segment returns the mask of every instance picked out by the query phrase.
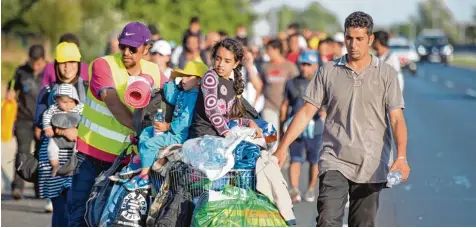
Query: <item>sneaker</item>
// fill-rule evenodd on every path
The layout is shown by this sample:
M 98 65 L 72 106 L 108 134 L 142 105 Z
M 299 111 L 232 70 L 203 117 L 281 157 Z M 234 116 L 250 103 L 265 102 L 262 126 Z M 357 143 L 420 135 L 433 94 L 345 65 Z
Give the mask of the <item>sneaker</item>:
M 14 190 L 13 188 L 12 195 L 13 199 L 18 200 L 22 199 L 23 198 L 22 191 L 20 189 L 16 188 Z
M 47 213 L 51 213 L 53 212 L 53 208 L 52 201 L 49 199 L 48 199 L 46 204 L 44 208 L 45 212 Z
M 151 188 L 151 185 L 148 176 L 144 177 L 136 176 L 131 179 L 131 180 L 124 184 L 124 186 L 127 190 L 131 191 L 138 190 L 142 190 Z
M 304 200 L 307 202 L 314 202 L 316 199 L 315 190 L 313 189 L 308 189 L 304 195 Z
M 119 174 L 119 178 L 122 179 L 129 179 L 135 175 L 141 172 L 141 164 L 139 156 L 135 155 L 133 158 L 133 159 L 127 166 L 123 168 Z
M 301 197 L 300 192 L 297 188 L 293 188 L 290 190 L 290 194 L 291 198 L 293 204 L 297 204 L 301 202 L 302 201 Z

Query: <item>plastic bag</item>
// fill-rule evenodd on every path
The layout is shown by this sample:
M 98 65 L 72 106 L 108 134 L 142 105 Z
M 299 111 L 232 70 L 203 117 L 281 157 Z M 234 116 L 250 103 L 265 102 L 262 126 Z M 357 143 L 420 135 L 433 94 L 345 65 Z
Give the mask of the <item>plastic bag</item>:
M 221 193 L 220 195 L 214 194 L 212 198 L 206 197 L 201 197 L 201 199 L 194 211 L 192 226 L 197 227 L 261 227 L 265 226 L 272 227 L 287 227 L 286 223 L 279 213 L 275 206 L 265 197 L 258 194 L 250 190 L 246 190 L 231 186 L 227 186 Z
M 253 135 L 254 131 L 253 129 L 249 130 L 244 129 L 240 134 L 229 134 L 227 138 L 212 136 L 203 136 L 198 138 L 187 140 L 183 145 L 182 151 L 183 153 L 183 161 L 202 171 L 206 175 L 209 180 L 213 181 L 223 176 L 234 167 L 234 162 L 233 151 L 242 140 Z
M 16 100 L 12 100 L 6 101 L 2 104 L 1 109 L 1 141 L 3 142 L 7 142 L 11 140 L 13 136 L 13 130 L 14 124 L 17 114 L 17 104 Z
M 234 169 L 254 169 L 256 165 L 256 162 L 260 155 L 260 148 L 256 145 L 246 141 L 243 141 L 236 147 L 234 151 L 235 159 Z

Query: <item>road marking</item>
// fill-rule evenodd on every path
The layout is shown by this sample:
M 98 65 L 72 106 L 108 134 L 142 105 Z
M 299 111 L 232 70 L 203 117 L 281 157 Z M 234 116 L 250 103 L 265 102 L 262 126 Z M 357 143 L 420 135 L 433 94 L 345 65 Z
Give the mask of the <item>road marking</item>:
M 433 82 L 437 82 L 438 81 L 438 77 L 436 75 L 432 75 L 431 79 Z
M 476 91 L 472 89 L 467 89 L 466 91 L 466 95 L 473 97 L 475 97 L 476 99 Z
M 447 86 L 449 88 L 454 88 L 454 83 L 451 81 L 446 81 L 444 82 L 445 86 Z

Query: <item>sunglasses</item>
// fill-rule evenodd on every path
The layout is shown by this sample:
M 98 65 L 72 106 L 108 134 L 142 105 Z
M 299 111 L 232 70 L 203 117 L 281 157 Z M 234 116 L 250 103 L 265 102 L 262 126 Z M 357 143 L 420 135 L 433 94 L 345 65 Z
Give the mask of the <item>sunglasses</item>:
M 133 54 L 137 53 L 138 51 L 138 47 L 132 47 L 127 45 L 121 44 L 119 44 L 119 48 L 121 51 L 125 51 L 126 49 L 127 48 L 128 48 L 130 53 Z

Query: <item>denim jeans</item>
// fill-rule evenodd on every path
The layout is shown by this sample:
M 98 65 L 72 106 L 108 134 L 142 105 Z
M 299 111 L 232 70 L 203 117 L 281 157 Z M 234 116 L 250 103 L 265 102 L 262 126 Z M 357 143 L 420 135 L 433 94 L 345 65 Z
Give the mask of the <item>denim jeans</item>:
M 71 188 L 67 188 L 63 190 L 63 191 L 60 195 L 56 197 L 51 199 L 51 200 L 53 207 L 52 223 L 52 227 L 67 227 L 69 222 L 68 200 L 71 196 Z
M 69 227 L 85 227 L 87 226 L 86 222 L 84 218 L 86 210 L 86 203 L 89 198 L 92 187 L 94 185 L 96 177 L 105 169 L 97 165 L 91 160 L 91 159 L 87 158 L 80 164 L 79 171 L 77 174 L 73 176 L 72 185 L 71 189 L 72 189 L 71 197 L 69 198 L 68 205 L 70 213 Z

